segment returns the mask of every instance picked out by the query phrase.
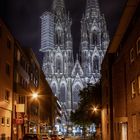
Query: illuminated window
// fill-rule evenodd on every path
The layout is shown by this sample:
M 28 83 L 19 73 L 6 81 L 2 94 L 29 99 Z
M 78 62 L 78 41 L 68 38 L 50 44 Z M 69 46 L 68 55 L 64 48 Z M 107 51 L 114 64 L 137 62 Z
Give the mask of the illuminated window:
M 133 47 L 130 51 L 130 62 L 132 63 L 134 60 L 134 51 Z
M 137 130 L 137 120 L 136 115 L 132 115 L 132 128 L 133 132 L 136 132 Z
M 10 118 L 7 118 L 6 121 L 7 126 L 10 126 Z
M 20 63 L 21 54 L 18 48 L 17 53 L 17 61 L 19 61 Z
M 1 119 L 1 125 L 5 125 L 5 118 L 3 116 Z
M 132 81 L 131 86 L 131 94 L 132 98 L 134 98 L 136 94 L 136 81 L 134 81 L 136 80 Z
M 139 37 L 136 43 L 137 49 L 137 54 L 139 54 L 140 52 L 140 37 Z
M 16 74 L 16 83 L 19 83 L 20 79 L 19 81 L 20 77 L 18 73 L 16 73 Z

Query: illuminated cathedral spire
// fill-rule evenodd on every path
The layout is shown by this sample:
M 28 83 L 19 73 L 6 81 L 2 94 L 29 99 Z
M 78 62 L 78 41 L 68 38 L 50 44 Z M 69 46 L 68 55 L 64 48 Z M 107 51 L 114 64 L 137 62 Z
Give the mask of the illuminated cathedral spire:
M 54 0 L 53 3 L 52 9 L 54 14 L 59 18 L 64 18 L 64 16 L 66 12 L 64 0 Z
M 54 10 L 58 9 L 56 8 L 65 9 L 64 0 L 54 0 L 53 3 L 53 10 Z
M 61 104 L 62 108 L 62 112 L 65 112 L 67 119 L 62 118 L 62 124 L 66 123 L 67 120 L 69 120 L 70 112 L 73 110 L 77 109 L 79 100 L 79 91 L 83 89 L 88 83 L 96 83 L 100 78 L 101 64 L 109 42 L 109 38 L 104 17 L 100 12 L 99 5 L 97 0 L 87 0 L 86 10 L 81 21 L 81 38 L 79 54 L 80 57 L 77 57 L 75 63 L 73 56 L 73 41 L 71 31 L 72 21 L 69 16 L 69 12 L 66 12 L 64 0 L 53 0 L 52 10 L 49 12 L 45 12 L 41 17 L 41 47 L 40 51 L 44 53 L 43 59 L 43 63 L 42 68 L 46 77 L 47 82 L 48 81 L 53 92 L 58 98 Z
M 85 14 L 88 19 L 89 17 L 92 18 L 96 16 L 98 16 L 98 15 L 100 12 L 98 0 L 87 0 L 86 7 L 86 12 L 85 10 L 86 13 Z
M 87 0 L 86 10 L 81 22 L 81 53 L 82 59 L 81 57 L 82 63 L 81 61 L 82 68 L 84 72 L 85 76 L 90 77 L 89 80 L 86 81 L 91 82 L 97 82 L 100 78 L 100 74 L 101 64 L 109 42 L 109 38 L 104 17 L 100 12 L 100 10 L 98 0 Z M 91 78 L 92 77 L 94 78 Z

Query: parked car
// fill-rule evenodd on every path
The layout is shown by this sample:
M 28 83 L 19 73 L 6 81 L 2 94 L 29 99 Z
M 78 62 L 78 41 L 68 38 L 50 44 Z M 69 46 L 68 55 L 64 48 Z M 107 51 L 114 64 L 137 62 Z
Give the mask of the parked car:
M 64 135 L 58 135 L 59 140 L 65 140 L 65 139 Z
M 51 140 L 60 140 L 58 136 L 59 135 L 53 134 L 51 135 L 50 136 Z
M 51 140 L 51 139 L 47 134 L 43 133 L 43 135 L 41 132 L 41 139 L 44 140 Z
M 26 134 L 23 136 L 23 140 L 41 140 L 41 135 L 37 134 Z

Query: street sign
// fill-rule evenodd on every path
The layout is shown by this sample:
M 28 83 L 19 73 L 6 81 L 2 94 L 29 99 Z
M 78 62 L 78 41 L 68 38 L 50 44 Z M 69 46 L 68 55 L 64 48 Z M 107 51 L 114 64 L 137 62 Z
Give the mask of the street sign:
M 24 120 L 23 122 L 23 119 L 16 119 L 16 124 L 23 124 Z

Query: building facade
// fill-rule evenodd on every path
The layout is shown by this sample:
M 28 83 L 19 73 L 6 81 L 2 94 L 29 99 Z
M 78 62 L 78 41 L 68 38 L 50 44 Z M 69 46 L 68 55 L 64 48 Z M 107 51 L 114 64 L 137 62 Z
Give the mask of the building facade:
M 14 86 L 13 107 L 13 138 L 16 139 L 22 139 L 22 138 L 25 133 L 34 132 L 39 132 L 40 115 L 39 111 L 40 112 L 39 104 L 32 96 L 35 92 L 39 94 L 40 74 L 40 68 L 39 64 L 36 59 L 31 49 L 27 49 L 29 50 L 27 52 L 26 49 L 22 48 L 19 42 L 15 40 L 14 53 L 14 76 L 13 74 L 14 79 L 13 88 Z
M 80 54 L 77 54 L 82 58 L 77 57 L 75 62 L 73 56 L 73 42 L 71 33 L 71 29 L 72 21 L 66 11 L 64 1 L 62 0 L 54 0 L 53 2 L 51 11 L 44 12 L 41 17 L 41 47 L 40 51 L 43 52 L 43 64 L 42 68 L 47 80 L 52 88 L 53 92 L 58 98 L 61 104 L 63 111 L 62 120 L 69 120 L 69 116 L 71 111 L 76 109 L 78 105 L 79 97 L 78 98 L 79 90 L 82 89 L 88 83 L 94 83 L 99 80 L 100 76 L 101 63 L 109 43 L 109 38 L 104 17 L 100 12 L 99 5 L 97 0 L 87 0 L 86 9 L 81 20 L 81 34 L 80 51 L 79 49 Z M 61 123 L 66 123 L 65 121 Z
M 23 48 L 10 32 L 1 18 L 0 20 L 0 139 L 4 139 L 11 140 L 11 139 L 16 140 L 22 139 L 24 134 L 29 133 L 33 133 L 46 132 L 48 131 L 47 126 L 49 126 L 49 129 L 52 129 L 54 125 L 55 119 L 57 116 L 61 115 L 56 106 L 57 103 L 56 98 L 52 93 L 52 91 L 38 62 L 31 48 Z M 33 98 L 33 93 L 38 93 L 37 98 Z M 59 108 L 60 112 L 61 108 Z
M 140 24 L 140 1 L 128 0 L 125 7 L 117 29 L 115 34 L 108 48 L 108 50 L 102 64 L 102 89 L 103 93 L 102 104 L 102 128 L 103 140 L 139 140 L 140 138 L 139 132 L 140 114 L 139 99 L 140 101 L 139 95 L 140 79 L 139 81 L 140 69 L 140 62 L 139 64 L 140 57 L 139 53 L 140 41 L 140 32 L 139 28 Z
M 14 86 L 13 95 L 13 134 L 13 139 L 22 139 L 25 134 L 28 133 L 34 133 L 47 132 L 47 126 L 53 126 L 54 124 L 55 117 L 57 117 L 57 114 L 52 113 L 57 110 L 55 106 L 56 101 L 53 100 L 54 96 L 50 87 L 46 80 L 43 72 L 31 48 L 22 48 L 20 44 L 15 39 L 14 52 L 14 63 L 13 88 Z M 34 97 L 34 93 L 35 94 L 39 95 L 36 97 Z
M 12 125 L 11 127 L 12 119 L 12 106 L 13 88 L 13 65 L 14 47 L 14 39 L 12 35 L 7 28 L 2 20 L 0 18 L 0 139 L 11 139 L 11 133 Z

